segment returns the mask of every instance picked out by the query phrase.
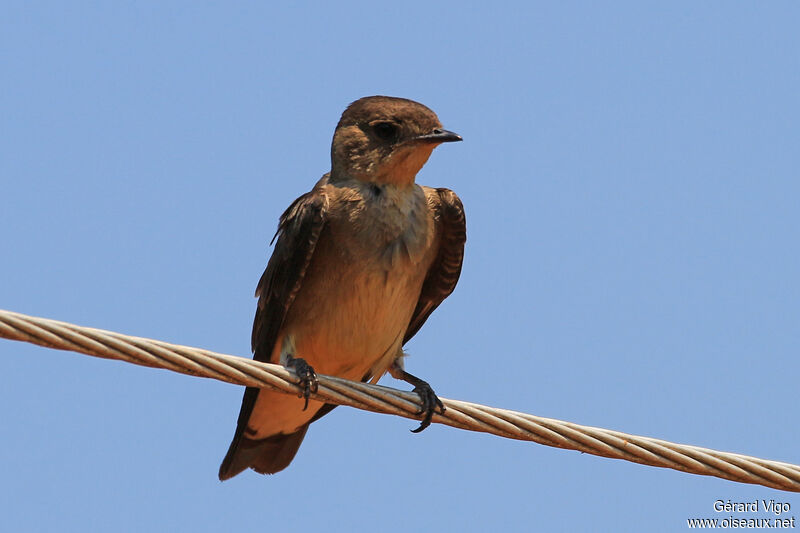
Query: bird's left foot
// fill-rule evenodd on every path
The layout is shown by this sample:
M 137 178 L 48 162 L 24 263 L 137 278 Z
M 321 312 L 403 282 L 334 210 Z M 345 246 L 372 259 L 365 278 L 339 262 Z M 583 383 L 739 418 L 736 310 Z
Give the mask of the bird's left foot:
M 286 365 L 299 379 L 299 385 L 302 390 L 298 397 L 304 398 L 305 402 L 303 410 L 307 410 L 310 395 L 317 392 L 318 388 L 318 379 L 315 371 L 303 358 L 290 358 Z
M 410 431 L 414 433 L 419 433 L 428 427 L 431 423 L 433 416 L 438 406 L 440 414 L 444 414 L 445 408 L 441 401 L 427 382 L 405 371 L 399 363 L 396 362 L 390 367 L 389 372 L 394 378 L 402 380 L 414 386 L 413 392 L 417 393 L 420 397 L 422 406 L 418 414 L 423 416 L 420 426 L 416 429 Z
M 428 427 L 431 423 L 434 413 L 438 406 L 440 414 L 445 413 L 445 407 L 432 388 L 427 382 L 420 380 L 412 391 L 417 393 L 420 397 L 422 402 L 422 409 L 418 412 L 421 416 L 424 412 L 424 416 L 420 425 L 417 429 L 411 430 L 414 433 L 419 433 Z

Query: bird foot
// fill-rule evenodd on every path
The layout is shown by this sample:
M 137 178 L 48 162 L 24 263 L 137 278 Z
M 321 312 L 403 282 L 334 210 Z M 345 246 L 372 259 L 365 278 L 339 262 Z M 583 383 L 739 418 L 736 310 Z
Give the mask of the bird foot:
M 298 397 L 306 399 L 303 410 L 307 410 L 310 395 L 317 392 L 318 388 L 318 379 L 315 371 L 303 358 L 290 358 L 286 365 L 287 369 L 289 369 L 297 376 L 299 380 L 298 384 L 302 389 Z
M 420 379 L 413 390 L 420 396 L 422 403 L 422 407 L 418 414 L 424 415 L 420 425 L 417 429 L 411 430 L 414 433 L 419 433 L 428 427 L 431 423 L 433 416 L 438 406 L 440 414 L 444 414 L 445 408 L 443 404 L 429 384 Z

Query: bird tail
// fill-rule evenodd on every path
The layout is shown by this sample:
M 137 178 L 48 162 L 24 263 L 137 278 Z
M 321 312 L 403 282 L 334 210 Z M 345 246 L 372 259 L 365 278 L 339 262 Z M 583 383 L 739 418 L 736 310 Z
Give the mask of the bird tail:
M 262 474 L 273 474 L 285 469 L 290 463 L 296 454 L 310 424 L 306 424 L 295 432 L 287 435 L 281 434 L 258 440 L 253 440 L 238 434 L 232 442 L 219 470 L 219 479 L 223 481 L 237 475 L 249 467 Z

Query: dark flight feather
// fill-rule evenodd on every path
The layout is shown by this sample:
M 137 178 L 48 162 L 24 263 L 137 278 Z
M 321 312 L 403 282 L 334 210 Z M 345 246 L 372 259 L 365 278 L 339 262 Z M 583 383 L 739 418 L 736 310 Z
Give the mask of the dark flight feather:
M 460 276 L 464 254 L 464 248 L 466 240 L 466 224 L 464 208 L 458 196 L 451 190 L 444 188 L 435 189 L 441 201 L 436 203 L 436 211 L 435 216 L 441 227 L 441 239 L 438 254 L 431 266 L 422 287 L 421 293 L 404 338 L 403 344 L 407 343 L 421 328 L 430 315 L 455 288 Z
M 255 360 L 276 363 L 271 357 L 286 315 L 299 289 L 324 225 L 328 201 L 321 188 L 328 181 L 325 175 L 312 190 L 296 199 L 281 216 L 276 236 L 277 243 L 267 266 L 257 286 L 256 295 L 259 299 L 252 332 L 251 344 Z M 307 424 L 291 435 L 278 435 L 260 440 L 248 439 L 244 433 L 259 393 L 259 388 L 247 387 L 244 394 L 235 433 L 228 451 L 220 467 L 219 479 L 228 479 L 252 465 L 261 473 L 273 473 L 285 468 L 294 456 L 305 435 Z

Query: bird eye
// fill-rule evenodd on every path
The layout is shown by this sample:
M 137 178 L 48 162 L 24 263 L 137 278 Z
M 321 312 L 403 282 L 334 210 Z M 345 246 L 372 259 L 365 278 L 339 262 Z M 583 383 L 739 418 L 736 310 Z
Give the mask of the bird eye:
M 372 125 L 373 130 L 377 137 L 383 140 L 391 140 L 397 137 L 398 130 L 397 126 L 392 123 L 388 122 L 379 122 Z

